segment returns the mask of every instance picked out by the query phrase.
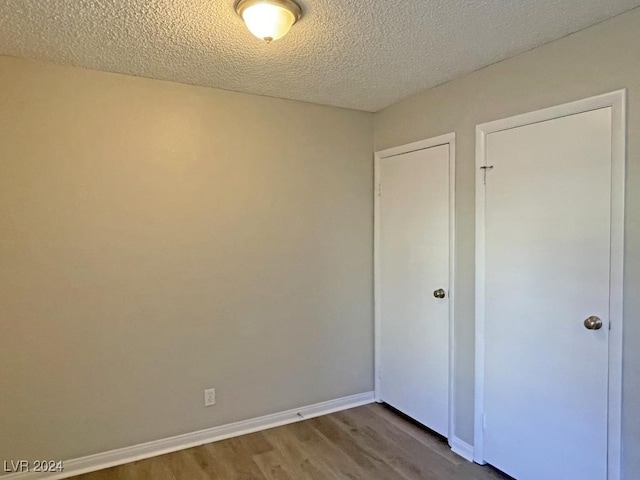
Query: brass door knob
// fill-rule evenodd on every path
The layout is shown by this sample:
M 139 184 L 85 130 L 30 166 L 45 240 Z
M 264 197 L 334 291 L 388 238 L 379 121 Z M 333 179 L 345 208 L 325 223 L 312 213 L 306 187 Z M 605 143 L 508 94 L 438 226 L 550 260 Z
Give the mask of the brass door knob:
M 602 320 L 599 317 L 595 316 L 591 316 L 584 321 L 584 325 L 586 329 L 593 330 L 598 330 L 602 328 L 603 324 Z
M 443 298 L 447 295 L 446 294 L 444 289 L 438 289 L 433 292 L 434 297 L 437 298 Z

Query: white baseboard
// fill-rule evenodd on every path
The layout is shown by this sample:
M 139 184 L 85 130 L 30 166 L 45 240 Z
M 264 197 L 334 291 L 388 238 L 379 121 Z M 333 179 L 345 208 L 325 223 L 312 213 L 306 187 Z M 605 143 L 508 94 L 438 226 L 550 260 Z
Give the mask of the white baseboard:
M 12 473 L 4 476 L 0 476 L 0 480 L 34 480 L 39 479 L 58 480 L 135 461 L 169 453 L 229 438 L 296 422 L 375 402 L 373 392 L 367 392 L 299 408 L 185 434 L 101 453 L 75 459 L 64 462 L 64 471 L 53 473 L 23 472 Z
M 474 450 L 473 446 L 463 441 L 457 437 L 453 436 L 452 437 L 449 442 L 452 451 L 466 460 L 473 463 L 474 455 Z

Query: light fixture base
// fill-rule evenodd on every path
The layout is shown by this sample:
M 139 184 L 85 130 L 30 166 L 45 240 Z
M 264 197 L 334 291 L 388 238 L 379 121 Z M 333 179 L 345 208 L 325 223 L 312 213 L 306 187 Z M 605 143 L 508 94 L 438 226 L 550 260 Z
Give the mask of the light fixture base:
M 244 10 L 251 6 L 261 3 L 267 3 L 278 6 L 290 11 L 295 16 L 295 22 L 299 21 L 302 16 L 302 9 L 300 5 L 293 0 L 238 0 L 234 7 L 237 14 L 242 18 Z

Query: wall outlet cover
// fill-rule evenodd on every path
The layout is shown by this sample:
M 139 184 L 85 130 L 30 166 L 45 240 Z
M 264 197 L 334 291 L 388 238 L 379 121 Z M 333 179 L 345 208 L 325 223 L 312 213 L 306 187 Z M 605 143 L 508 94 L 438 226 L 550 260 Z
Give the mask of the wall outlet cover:
M 211 406 L 215 405 L 216 402 L 215 389 L 213 388 L 209 389 L 204 390 L 204 401 L 205 407 Z

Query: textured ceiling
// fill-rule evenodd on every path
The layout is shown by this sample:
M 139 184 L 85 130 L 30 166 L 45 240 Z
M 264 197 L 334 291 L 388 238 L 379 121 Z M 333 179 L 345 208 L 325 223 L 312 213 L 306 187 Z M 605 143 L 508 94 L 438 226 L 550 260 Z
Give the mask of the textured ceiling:
M 578 30 L 640 5 L 638 0 L 300 0 L 306 14 L 285 38 L 268 45 L 254 38 L 235 14 L 232 0 L 1 0 L 0 5 L 0 54 L 33 58 L 88 68 L 371 111 L 376 111 L 412 94 Z

